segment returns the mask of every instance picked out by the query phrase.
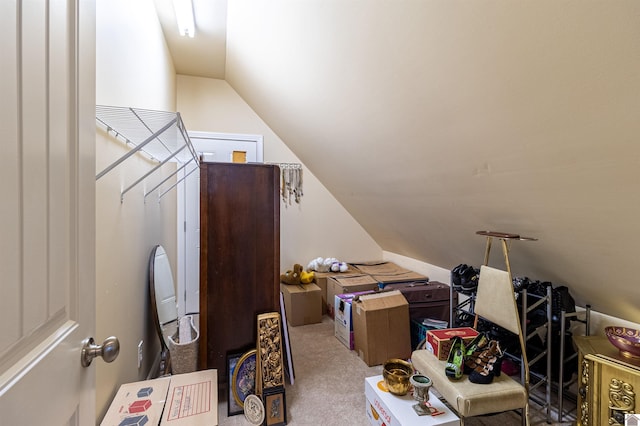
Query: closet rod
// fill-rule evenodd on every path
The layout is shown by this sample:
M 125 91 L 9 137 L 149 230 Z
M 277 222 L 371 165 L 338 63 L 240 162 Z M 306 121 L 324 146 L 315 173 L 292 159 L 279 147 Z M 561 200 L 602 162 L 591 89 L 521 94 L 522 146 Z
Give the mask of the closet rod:
M 177 122 L 177 117 L 174 117 L 171 121 L 166 124 L 159 130 L 150 136 L 140 144 L 126 154 L 121 157 L 101 172 L 96 176 L 96 181 L 130 157 L 140 150 L 172 126 Z

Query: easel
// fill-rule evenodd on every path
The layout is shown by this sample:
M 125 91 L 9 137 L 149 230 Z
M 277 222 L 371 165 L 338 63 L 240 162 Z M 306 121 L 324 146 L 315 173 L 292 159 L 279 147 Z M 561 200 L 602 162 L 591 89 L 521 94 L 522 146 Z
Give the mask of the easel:
M 487 237 L 483 266 L 488 266 L 491 247 L 493 238 L 497 238 L 501 241 L 502 249 L 507 272 L 511 283 L 513 280 L 509 257 L 509 246 L 508 241 L 537 241 L 537 238 L 523 237 L 517 234 L 507 233 L 492 231 L 477 231 L 476 234 Z M 529 363 L 526 351 L 521 354 L 522 360 L 522 374 L 523 384 L 525 387 L 527 395 L 529 395 L 530 387 L 530 380 Z M 525 339 L 527 338 L 523 333 L 524 326 L 521 324 L 519 336 L 521 347 L 525 347 Z M 474 328 L 477 328 L 478 322 L 478 316 L 476 313 L 474 321 Z M 528 406 L 527 404 L 526 413 L 524 413 L 525 419 L 529 419 Z M 521 317 L 521 322 L 526 320 L 526 314 L 523 320 Z
M 503 253 L 507 271 L 512 279 L 509 257 L 509 247 L 506 241 L 512 241 L 516 240 L 525 241 L 537 241 L 537 238 L 523 237 L 517 234 L 489 231 L 477 231 L 476 234 L 484 236 L 487 238 L 483 265 L 488 266 L 490 252 L 493 238 L 497 238 L 501 241 Z

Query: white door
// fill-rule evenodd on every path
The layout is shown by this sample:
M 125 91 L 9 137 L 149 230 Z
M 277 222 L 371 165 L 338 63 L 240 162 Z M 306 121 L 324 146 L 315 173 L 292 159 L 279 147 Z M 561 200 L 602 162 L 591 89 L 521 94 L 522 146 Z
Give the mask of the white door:
M 0 143 L 2 147 L 2 164 L 0 168 L 0 423 L 8 425 L 95 425 L 95 368 L 82 368 L 80 360 L 82 341 L 93 333 L 95 326 L 94 206 L 95 166 L 95 0 L 1 0 L 0 5 L 0 54 L 2 65 L 0 84 Z
M 199 204 L 200 190 L 199 169 L 190 174 L 190 170 L 184 170 L 180 176 L 186 175 L 182 185 L 178 185 L 178 222 L 179 226 L 178 237 L 178 292 L 180 296 L 178 307 L 180 316 L 191 313 L 199 312 L 199 282 L 200 224 Z M 188 132 L 195 151 L 203 157 L 204 161 L 217 162 L 232 162 L 233 151 L 246 153 L 246 162 L 263 162 L 263 136 L 258 135 L 231 134 L 204 132 Z

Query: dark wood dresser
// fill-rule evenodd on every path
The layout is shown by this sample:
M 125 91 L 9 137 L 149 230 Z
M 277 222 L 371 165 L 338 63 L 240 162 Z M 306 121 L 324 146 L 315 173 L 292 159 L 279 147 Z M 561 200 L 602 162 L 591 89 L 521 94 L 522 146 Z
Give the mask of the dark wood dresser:
M 218 368 L 219 382 L 226 383 L 225 375 L 227 354 L 237 352 L 256 345 L 257 314 L 279 310 L 280 228 L 280 200 L 279 195 L 280 171 L 277 166 L 260 164 L 214 163 L 202 163 L 200 178 L 200 336 L 199 369 Z

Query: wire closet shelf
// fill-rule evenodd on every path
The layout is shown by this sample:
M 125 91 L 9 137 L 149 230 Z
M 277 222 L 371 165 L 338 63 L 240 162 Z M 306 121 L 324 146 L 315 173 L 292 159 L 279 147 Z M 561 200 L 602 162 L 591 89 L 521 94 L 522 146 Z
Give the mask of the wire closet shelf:
M 167 189 L 158 192 L 158 202 L 166 194 L 192 173 L 199 168 L 199 158 L 192 144 L 179 113 L 123 107 L 96 105 L 96 123 L 117 139 L 123 142 L 131 149 L 96 175 L 96 181 L 114 169 L 139 151 L 158 164 L 142 176 L 121 190 L 121 203 L 126 193 L 169 162 L 178 162 L 177 169 L 149 190 L 145 189 L 144 198 L 159 189 L 168 181 L 183 170 L 184 174 Z

